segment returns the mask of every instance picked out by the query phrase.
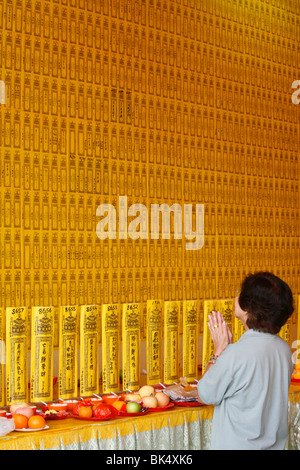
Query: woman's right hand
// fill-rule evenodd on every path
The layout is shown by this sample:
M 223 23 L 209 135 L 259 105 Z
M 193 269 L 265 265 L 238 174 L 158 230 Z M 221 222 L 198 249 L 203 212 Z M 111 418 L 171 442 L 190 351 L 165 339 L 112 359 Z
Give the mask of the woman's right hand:
M 219 356 L 226 349 L 228 345 L 232 343 L 232 334 L 230 330 L 221 313 L 219 312 L 212 311 L 212 315 L 207 316 L 209 317 L 208 325 L 211 335 L 211 337 L 215 347 L 214 355 Z

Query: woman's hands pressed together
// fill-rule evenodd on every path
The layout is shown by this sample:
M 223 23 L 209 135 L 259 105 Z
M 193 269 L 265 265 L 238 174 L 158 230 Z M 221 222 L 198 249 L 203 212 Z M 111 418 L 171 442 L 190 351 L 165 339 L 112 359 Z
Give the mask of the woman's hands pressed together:
M 230 330 L 221 313 L 219 312 L 212 311 L 212 314 L 208 316 L 209 320 L 208 325 L 211 335 L 211 337 L 215 347 L 215 353 L 214 351 L 215 356 L 219 356 L 227 347 L 228 345 L 232 343 L 232 334 Z

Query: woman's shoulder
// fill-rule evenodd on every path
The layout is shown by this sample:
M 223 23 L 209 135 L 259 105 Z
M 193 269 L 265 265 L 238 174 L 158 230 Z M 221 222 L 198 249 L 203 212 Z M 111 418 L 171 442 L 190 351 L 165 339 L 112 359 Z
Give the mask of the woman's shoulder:
M 289 356 L 291 354 L 291 350 L 289 344 L 282 338 L 278 335 L 271 334 L 258 331 L 254 330 L 248 330 L 242 335 L 238 341 L 230 345 L 230 347 L 226 348 L 227 358 L 233 357 L 238 363 L 239 359 L 244 361 L 245 356 L 249 356 L 253 358 L 257 355 L 268 354 L 268 350 L 272 356 L 276 350 L 281 354 Z

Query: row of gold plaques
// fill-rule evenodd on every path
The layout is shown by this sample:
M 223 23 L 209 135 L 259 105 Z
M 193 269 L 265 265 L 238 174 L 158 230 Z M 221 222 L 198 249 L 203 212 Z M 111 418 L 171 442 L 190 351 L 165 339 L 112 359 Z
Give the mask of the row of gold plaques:
M 141 344 L 141 319 L 140 304 L 102 304 L 102 315 L 99 314 L 101 307 L 96 305 L 74 306 L 64 306 L 59 309 L 59 369 L 58 392 L 60 398 L 64 399 L 78 396 L 78 368 L 80 376 L 80 396 L 88 396 L 99 393 L 99 372 L 100 368 L 99 345 L 102 344 L 102 372 L 103 384 L 102 389 L 103 393 L 115 392 L 120 389 L 119 372 L 120 357 L 122 353 L 123 381 L 123 389 L 137 390 L 140 384 Z M 54 307 L 34 307 L 31 311 L 31 349 L 30 372 L 30 395 L 28 391 L 29 311 L 27 307 L 6 308 L 6 336 L 3 327 L 0 329 L 1 346 L 5 344 L 6 360 L 6 382 L 4 378 L 4 364 L 1 364 L 0 375 L 1 392 L 0 397 L 0 406 L 17 401 L 27 401 L 36 402 L 53 400 Z M 181 310 L 181 302 L 175 301 L 165 302 L 158 300 L 147 300 L 147 335 L 146 339 L 148 383 L 154 384 L 163 381 L 168 385 L 179 379 L 179 342 L 181 331 L 183 336 L 183 373 L 190 380 L 197 379 L 198 355 L 199 311 L 197 301 L 183 301 L 183 316 Z M 1 326 L 5 323 L 4 316 L 1 314 Z M 77 353 L 80 347 L 79 364 Z
M 99 307 L 95 305 L 81 306 L 64 306 L 60 308 L 59 323 L 59 370 L 58 393 L 60 398 L 67 399 L 78 395 L 78 364 L 80 373 L 80 396 L 89 396 L 100 393 L 99 372 L 100 368 L 99 353 L 100 335 L 102 347 L 102 361 L 103 393 L 116 392 L 120 390 L 119 364 L 122 352 L 123 382 L 123 389 L 137 390 L 140 385 L 141 344 L 140 329 L 140 304 L 102 304 L 102 318 L 100 322 Z M 6 308 L 6 339 L 4 335 L 4 324 L 3 309 L 0 309 L 0 350 L 1 354 L 0 375 L 0 406 L 17 401 L 28 401 L 35 402 L 53 400 L 53 343 L 54 307 L 33 307 L 31 317 L 31 348 L 30 397 L 28 391 L 28 307 Z M 181 302 L 175 301 L 147 300 L 147 338 L 146 342 L 147 370 L 147 384 L 163 383 L 168 384 L 178 381 L 180 371 L 189 382 L 198 378 L 199 301 L 184 301 L 181 312 Z M 234 299 L 225 299 L 221 300 L 208 300 L 204 302 L 204 313 L 202 359 L 202 371 L 215 350 L 208 329 L 208 316 L 213 311 L 220 311 L 233 333 L 233 342 L 237 342 L 245 330 L 241 322 L 234 317 Z M 291 337 L 291 320 L 280 331 L 280 336 L 290 343 Z M 180 350 L 179 343 L 181 327 L 183 336 L 182 349 L 183 364 L 179 364 Z M 79 365 L 77 357 L 78 346 L 80 348 Z M 5 377 L 4 364 L 6 364 L 6 382 Z

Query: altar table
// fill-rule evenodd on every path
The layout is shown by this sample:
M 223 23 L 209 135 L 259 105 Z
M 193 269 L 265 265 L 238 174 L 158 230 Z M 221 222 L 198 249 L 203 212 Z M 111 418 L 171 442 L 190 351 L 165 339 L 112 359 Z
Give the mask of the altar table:
M 81 420 L 73 418 L 67 418 L 63 420 L 47 420 L 50 430 L 31 432 L 23 432 L 15 431 L 4 437 L 0 438 L 0 450 L 110 450 L 189 450 L 208 449 L 210 442 L 211 421 L 213 414 L 213 406 L 208 406 L 188 408 L 177 406 L 169 410 L 161 412 L 150 412 L 144 416 L 132 417 L 118 417 L 112 420 L 99 422 Z
M 22 432 L 16 431 L 0 439 L 0 450 L 101 450 L 112 451 L 124 450 L 128 451 L 139 450 L 146 450 L 159 451 L 163 450 L 176 451 L 208 450 L 210 446 L 211 426 L 213 414 L 213 406 L 189 407 L 175 407 L 163 412 L 151 412 L 144 416 L 132 417 L 118 417 L 112 420 L 99 422 L 91 421 L 85 421 L 73 418 L 46 421 L 50 428 L 44 431 L 28 432 Z M 300 387 L 292 386 L 290 391 L 289 414 L 289 435 L 286 449 L 300 450 Z

